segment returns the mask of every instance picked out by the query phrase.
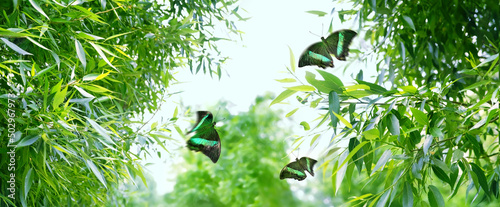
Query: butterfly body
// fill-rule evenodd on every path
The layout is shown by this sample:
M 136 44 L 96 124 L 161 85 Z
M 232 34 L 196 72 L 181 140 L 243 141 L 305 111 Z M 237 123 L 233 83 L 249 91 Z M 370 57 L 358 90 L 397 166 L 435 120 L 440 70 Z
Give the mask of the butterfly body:
M 315 43 L 310 46 L 304 51 L 300 57 L 299 62 L 299 67 L 310 65 L 316 65 L 324 69 L 327 67 L 334 67 L 332 58 L 330 54 L 332 54 L 339 60 L 345 61 L 347 56 L 348 56 L 349 46 L 353 38 L 358 34 L 351 30 L 340 30 L 331 34 L 326 38 L 322 37 L 320 42 Z
M 295 179 L 300 181 L 305 179 L 307 176 L 305 172 L 305 171 L 309 172 L 313 177 L 314 175 L 313 166 L 317 161 L 314 159 L 306 157 L 301 158 L 288 164 L 281 170 L 280 175 L 280 179 L 291 178 Z
M 220 155 L 221 149 L 221 145 L 220 138 L 217 132 L 214 127 L 215 123 L 213 119 L 213 115 L 207 111 L 198 111 L 197 113 L 198 119 L 197 123 L 192 130 L 187 133 L 195 133 L 187 142 L 187 147 L 191 150 L 196 151 L 200 151 L 208 157 L 215 163 L 218 161 Z

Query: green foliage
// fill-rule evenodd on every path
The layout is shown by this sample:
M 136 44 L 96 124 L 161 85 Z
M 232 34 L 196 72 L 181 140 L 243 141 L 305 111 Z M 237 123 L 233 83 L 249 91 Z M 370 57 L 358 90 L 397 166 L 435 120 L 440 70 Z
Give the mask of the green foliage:
M 0 126 L 1 136 L 0 151 L 2 159 L 0 165 L 5 167 L 10 163 L 5 152 L 15 149 L 15 172 L 2 166 L 0 183 L 7 183 L 12 172 L 16 177 L 16 188 L 15 199 L 4 196 L 0 197 L 2 205 L 14 201 L 17 206 L 23 206 L 100 205 L 114 193 L 116 184 L 126 179 L 140 176 L 144 183 L 143 169 L 136 161 L 151 154 L 146 148 L 155 150 L 158 145 L 163 148 L 170 132 L 167 126 L 176 121 L 175 117 L 163 123 L 150 123 L 146 120 L 133 120 L 148 112 L 156 113 L 164 99 L 168 97 L 167 88 L 174 80 L 174 69 L 187 64 L 193 73 L 202 70 L 207 73 L 220 75 L 220 65 L 226 58 L 220 56 L 214 43 L 221 39 L 212 35 L 214 24 L 222 21 L 231 33 L 236 33 L 233 22 L 227 19 L 234 14 L 238 19 L 237 8 L 232 10 L 234 1 L 169 1 L 165 6 L 162 1 L 116 0 L 84 1 L 67 1 L 9 0 L 0 2 L 0 102 L 11 110 L 1 112 Z M 1 195 L 11 195 L 5 188 L 1 188 Z M 17 147 L 7 148 L 10 138 Z M 130 152 L 131 146 L 140 150 L 135 152 Z
M 318 79 L 313 71 L 307 71 L 304 79 L 316 90 L 309 92 L 292 86 L 273 101 L 273 104 L 284 102 L 292 94 L 297 93 L 302 97 L 320 98 L 325 100 L 316 105 L 310 104 L 321 116 L 315 120 L 322 127 L 308 133 L 311 137 L 327 128 L 334 134 L 330 150 L 325 154 L 326 164 L 321 166 L 333 168 L 331 176 L 334 194 L 339 193 L 353 205 L 404 206 L 441 206 L 453 202 L 443 198 L 452 198 L 456 196 L 470 204 L 497 202 L 500 176 L 500 161 L 496 158 L 499 152 L 499 88 L 500 6 L 496 0 L 474 1 L 470 0 L 454 1 L 441 0 L 435 1 L 400 1 L 354 0 L 352 10 L 338 12 L 340 19 L 345 20 L 354 16 L 359 20 L 360 34 L 374 46 L 371 50 L 357 57 L 363 61 L 376 60 L 377 80 L 373 83 L 363 81 L 363 70 L 354 76 L 355 85 L 345 85 L 333 74 L 323 70 L 316 70 L 324 80 Z M 358 178 L 363 178 L 358 185 L 371 189 L 383 188 L 373 191 L 359 191 L 349 187 Z M 358 193 L 349 199 L 349 192 L 340 192 L 336 189 Z M 345 67 L 351 73 L 357 73 L 352 67 Z M 355 166 L 358 170 L 358 175 L 352 176 Z M 289 70 L 290 74 L 297 78 L 295 71 Z M 349 142 L 349 146 L 337 144 Z M 357 59 L 351 56 L 348 61 Z
M 269 103 L 266 98 L 257 98 L 256 104 L 250 107 L 250 111 L 231 116 L 224 108 L 224 103 L 215 118 L 223 126 L 216 126 L 221 138 L 222 153 L 218 163 L 214 164 L 206 157 L 199 153 L 195 153 L 186 149 L 184 153 L 185 163 L 178 167 L 180 171 L 184 171 L 181 167 L 186 167 L 186 172 L 178 175 L 176 184 L 173 192 L 166 195 L 165 202 L 172 206 L 302 206 L 306 205 L 294 197 L 287 182 L 279 179 L 279 171 L 287 164 L 289 159 L 281 159 L 287 155 L 285 150 L 286 146 L 282 140 L 289 135 L 288 130 L 279 127 L 281 113 L 271 111 L 268 107 Z

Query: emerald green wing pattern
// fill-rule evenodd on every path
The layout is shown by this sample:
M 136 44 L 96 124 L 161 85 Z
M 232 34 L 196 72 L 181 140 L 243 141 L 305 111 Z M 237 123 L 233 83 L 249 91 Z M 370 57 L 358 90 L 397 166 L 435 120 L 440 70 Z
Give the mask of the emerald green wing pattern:
M 215 164 L 218 160 L 220 155 L 221 149 L 221 145 L 220 138 L 215 128 L 214 129 L 215 123 L 213 120 L 213 116 L 210 112 L 206 111 L 197 111 L 198 120 L 195 126 L 187 133 L 196 132 L 187 142 L 187 147 L 191 150 L 196 151 L 200 151 L 211 159 Z
M 299 67 L 310 65 L 315 65 L 320 67 L 324 69 L 327 67 L 334 67 L 333 60 L 330 54 L 332 54 L 339 60 L 345 61 L 349 51 L 349 45 L 351 44 L 352 40 L 357 34 L 355 31 L 346 29 L 337 31 L 331 34 L 326 38 L 322 37 L 320 42 L 315 43 L 308 47 L 301 55 L 299 59 Z
M 305 173 L 305 171 L 309 172 L 312 176 L 314 176 L 313 167 L 314 165 L 317 161 L 311 158 L 305 157 L 300 158 L 302 159 L 296 159 L 296 161 L 294 161 L 288 164 L 281 170 L 280 175 L 280 179 L 291 178 L 295 179 L 299 181 L 304 180 L 307 176 Z
M 299 67 L 301 67 L 309 65 L 316 65 L 322 68 L 330 67 L 334 67 L 333 62 L 333 60 L 327 49 L 327 48 L 323 42 L 318 42 L 314 44 L 313 44 L 306 49 L 302 54 L 299 59 Z
M 349 49 L 349 45 L 351 44 L 352 40 L 357 34 L 354 30 L 340 30 L 333 33 L 329 35 L 326 39 L 322 37 L 322 41 L 326 46 L 329 53 L 334 55 L 338 60 L 345 60 L 348 55 Z
M 304 170 L 301 166 L 298 161 L 295 161 L 288 164 L 281 170 L 280 175 L 280 179 L 291 178 L 295 179 L 300 181 L 305 179 L 307 177 Z
M 299 163 L 303 169 L 304 169 L 309 172 L 313 177 L 314 175 L 313 169 L 314 163 L 315 165 L 317 161 L 311 158 L 306 157 L 302 157 L 301 159 L 300 157 Z

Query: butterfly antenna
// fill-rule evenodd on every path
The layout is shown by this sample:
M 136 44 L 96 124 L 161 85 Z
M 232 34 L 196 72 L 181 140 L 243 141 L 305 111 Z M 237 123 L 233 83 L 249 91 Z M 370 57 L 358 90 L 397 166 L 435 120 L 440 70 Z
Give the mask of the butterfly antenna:
M 221 108 L 220 106 L 219 106 L 216 112 L 215 117 L 218 117 L 218 114 Z M 224 118 L 226 117 L 222 118 L 221 120 L 215 122 L 218 122 L 226 119 Z
M 321 38 L 322 36 L 316 34 L 310 31 L 309 30 L 310 33 Z
M 322 34 L 324 34 L 324 23 L 322 23 Z

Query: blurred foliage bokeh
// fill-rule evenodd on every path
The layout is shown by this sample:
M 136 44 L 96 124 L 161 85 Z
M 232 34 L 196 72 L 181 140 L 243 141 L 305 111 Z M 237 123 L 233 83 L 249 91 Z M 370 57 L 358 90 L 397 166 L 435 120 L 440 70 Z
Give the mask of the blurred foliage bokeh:
M 186 149 L 183 155 L 186 162 L 174 167 L 180 172 L 186 171 L 178 175 L 174 191 L 165 196 L 165 201 L 171 206 L 318 206 L 313 203 L 303 202 L 294 196 L 287 181 L 279 179 L 279 173 L 282 167 L 288 163 L 290 159 L 286 157 L 287 153 L 286 148 L 287 144 L 284 140 L 290 136 L 290 129 L 283 128 L 282 113 L 269 109 L 270 96 L 265 96 L 256 98 L 256 102 L 248 111 L 233 115 L 226 110 L 223 103 L 212 109 L 217 123 L 216 128 L 221 138 L 222 151 L 219 161 L 214 165 L 204 154 L 192 152 Z

